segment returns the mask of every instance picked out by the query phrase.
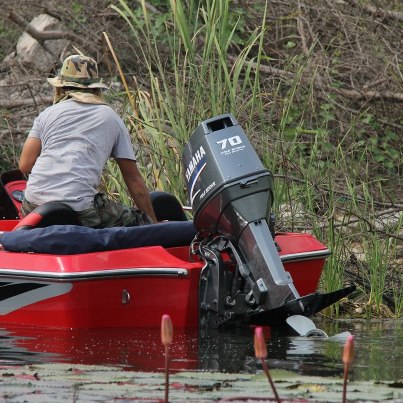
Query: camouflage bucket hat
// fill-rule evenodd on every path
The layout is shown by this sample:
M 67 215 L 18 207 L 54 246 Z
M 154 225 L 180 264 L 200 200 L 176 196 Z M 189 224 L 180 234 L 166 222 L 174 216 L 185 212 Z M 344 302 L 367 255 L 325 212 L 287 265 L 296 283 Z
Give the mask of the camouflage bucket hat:
M 98 69 L 96 61 L 89 57 L 81 55 L 71 55 L 64 60 L 62 67 L 57 77 L 47 79 L 52 86 L 59 87 L 95 88 L 102 88 L 107 89 L 107 87 L 98 76 Z

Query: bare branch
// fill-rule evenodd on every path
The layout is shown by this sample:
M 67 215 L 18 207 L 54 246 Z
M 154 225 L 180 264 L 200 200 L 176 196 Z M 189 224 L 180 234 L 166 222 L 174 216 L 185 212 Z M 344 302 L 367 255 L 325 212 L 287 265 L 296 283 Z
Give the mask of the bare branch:
M 338 93 L 343 96 L 355 100 L 359 100 L 363 99 L 370 100 L 375 100 L 382 99 L 388 101 L 403 102 L 403 93 L 396 93 L 388 91 L 381 92 L 364 90 L 358 90 L 354 89 L 352 90 L 340 88 L 335 88 L 328 85 L 324 86 L 316 76 L 313 85 L 314 83 L 315 88 L 328 92 Z M 244 62 L 249 66 L 262 72 L 274 75 L 291 78 L 296 77 L 293 73 L 280 69 L 269 66 L 261 65 L 258 66 L 256 62 Z M 306 83 L 311 82 L 312 78 L 307 76 L 306 77 L 302 76 L 301 80 Z M 229 56 L 230 61 L 235 61 L 236 57 Z
M 391 18 L 396 19 L 399 21 L 403 22 L 403 14 L 402 12 L 386 10 L 369 4 L 363 3 L 357 0 L 346 0 L 355 6 L 358 7 L 375 16 L 379 16 L 383 18 Z
M 45 96 L 47 97 L 37 97 L 28 99 L 8 100 L 0 99 L 0 108 L 12 109 L 21 107 L 26 106 L 34 106 L 42 104 L 43 105 L 52 104 L 53 101 L 53 97 L 49 96 Z
M 351 90 L 339 88 L 335 88 L 331 91 L 337 92 L 345 97 L 357 100 L 365 99 L 370 100 L 375 100 L 382 99 L 388 101 L 403 102 L 403 93 L 395 93 L 388 91 L 381 92 L 375 91 L 369 91 L 361 90 L 363 91 L 355 90 Z
M 45 40 L 67 39 L 71 40 L 78 44 L 83 45 L 86 43 L 81 37 L 75 34 L 70 32 L 60 31 L 39 31 L 18 14 L 12 11 L 9 15 L 9 19 L 14 22 L 21 27 L 30 35 L 35 39 L 42 44 Z

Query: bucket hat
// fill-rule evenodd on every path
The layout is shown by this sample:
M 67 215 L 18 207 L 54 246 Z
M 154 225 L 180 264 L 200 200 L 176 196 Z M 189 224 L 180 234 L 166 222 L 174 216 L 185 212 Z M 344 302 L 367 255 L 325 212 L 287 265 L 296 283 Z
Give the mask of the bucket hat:
M 96 61 L 90 57 L 82 55 L 71 55 L 64 60 L 63 64 L 58 76 L 51 78 L 47 78 L 47 80 L 52 86 L 57 87 L 95 88 L 99 88 L 108 89 L 107 85 L 103 84 L 101 79 L 98 75 L 98 67 Z

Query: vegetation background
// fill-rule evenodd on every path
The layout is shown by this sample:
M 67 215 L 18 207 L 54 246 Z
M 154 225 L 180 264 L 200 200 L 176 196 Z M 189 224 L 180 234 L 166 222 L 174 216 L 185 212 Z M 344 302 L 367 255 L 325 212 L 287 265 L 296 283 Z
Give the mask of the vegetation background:
M 332 250 L 322 280 L 321 288 L 331 291 L 353 281 L 359 287 L 354 300 L 346 300 L 326 314 L 334 316 L 343 314 L 367 317 L 401 317 L 403 304 L 402 279 L 403 248 L 402 209 L 403 74 L 402 70 L 403 6 L 399 0 L 289 0 L 232 0 L 170 0 L 60 1 L 0 0 L 2 12 L 0 23 L 0 138 L 0 170 L 15 168 L 21 146 L 36 114 L 51 103 L 52 90 L 46 83 L 44 75 L 25 65 L 4 62 L 14 50 L 19 37 L 33 17 L 45 12 L 60 19 L 65 29 L 58 33 L 70 42 L 49 68 L 48 76 L 56 75 L 65 56 L 75 52 L 73 46 L 99 61 L 101 74 L 111 87 L 105 97 L 124 117 L 139 151 L 139 163 L 150 187 L 170 191 L 186 204 L 181 157 L 182 147 L 191 133 L 202 120 L 227 112 L 234 115 L 251 139 L 263 161 L 275 176 L 275 210 L 278 231 L 310 231 Z M 105 172 L 103 185 L 108 193 L 129 203 L 116 167 L 111 162 Z M 13 15 L 21 16 L 26 23 L 16 23 Z

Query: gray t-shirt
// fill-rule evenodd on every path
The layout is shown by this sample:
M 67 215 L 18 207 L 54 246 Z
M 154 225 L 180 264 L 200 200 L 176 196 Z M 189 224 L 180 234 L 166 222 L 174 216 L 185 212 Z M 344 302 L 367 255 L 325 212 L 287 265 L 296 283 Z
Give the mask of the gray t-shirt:
M 42 148 L 40 155 L 36 161 L 28 180 L 25 196 L 28 201 L 39 205 L 49 201 L 59 201 L 68 205 L 76 211 L 81 211 L 90 207 L 98 188 L 105 163 L 109 157 L 136 160 L 128 131 L 124 123 L 117 113 L 107 105 L 98 105 L 82 103 L 72 100 L 66 100 L 44 110 L 35 120 L 28 137 L 33 137 L 41 140 Z

